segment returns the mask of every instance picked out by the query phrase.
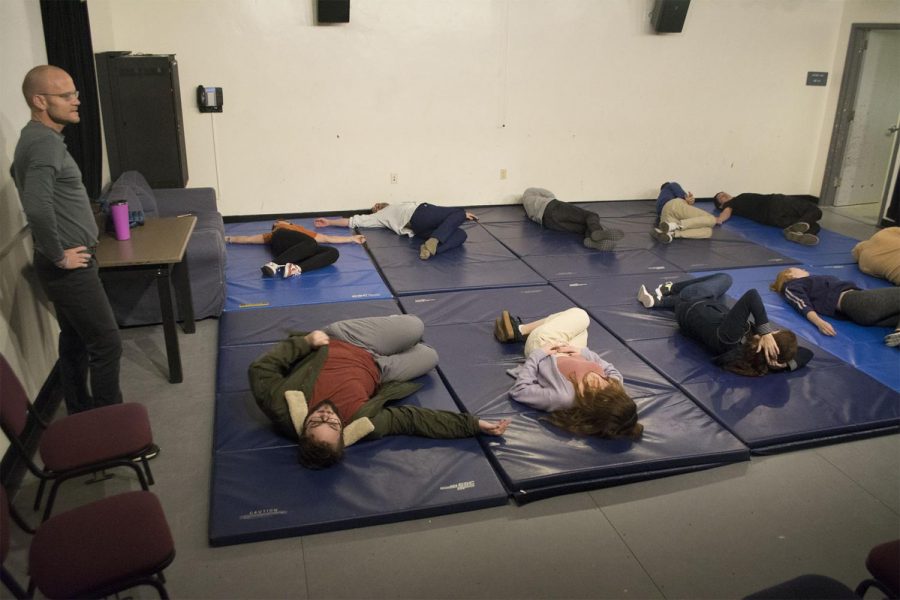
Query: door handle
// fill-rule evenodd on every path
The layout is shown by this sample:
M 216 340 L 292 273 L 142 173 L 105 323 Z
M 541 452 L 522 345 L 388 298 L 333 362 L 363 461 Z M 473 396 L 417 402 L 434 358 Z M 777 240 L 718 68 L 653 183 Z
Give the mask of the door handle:
M 900 127 L 896 126 L 892 126 L 888 128 L 888 135 L 895 133 L 899 130 L 900 130 Z

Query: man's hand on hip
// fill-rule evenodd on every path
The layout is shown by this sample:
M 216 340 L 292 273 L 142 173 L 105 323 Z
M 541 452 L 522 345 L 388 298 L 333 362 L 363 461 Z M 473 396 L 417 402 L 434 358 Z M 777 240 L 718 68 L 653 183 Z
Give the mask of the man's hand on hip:
M 88 267 L 92 255 L 87 250 L 87 246 L 79 246 L 77 247 L 64 250 L 64 256 L 61 260 L 56 262 L 56 266 L 62 269 L 71 270 Z

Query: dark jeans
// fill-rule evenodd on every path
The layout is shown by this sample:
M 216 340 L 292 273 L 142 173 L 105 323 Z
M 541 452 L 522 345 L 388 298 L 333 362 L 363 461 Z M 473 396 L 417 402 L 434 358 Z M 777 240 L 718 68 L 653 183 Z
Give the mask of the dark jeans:
M 417 237 L 427 238 L 436 238 L 439 242 L 436 253 L 441 253 L 463 244 L 467 238 L 467 233 L 459 227 L 467 220 L 465 210 L 461 208 L 444 207 L 423 203 L 416 208 L 410 220 L 410 227 Z
M 35 270 L 45 292 L 54 305 L 60 330 L 59 341 L 59 368 L 67 410 L 71 414 L 103 406 L 123 402 L 118 380 L 122 347 L 117 323 L 99 277 L 97 263 L 92 259 L 88 268 L 69 270 L 60 269 L 36 251 L 34 259 Z M 88 389 L 88 372 L 90 376 L 90 393 Z
M 599 215 L 576 206 L 554 199 L 546 205 L 542 219 L 542 224 L 550 230 L 575 233 L 588 238 L 593 230 L 603 229 L 600 223 Z
M 321 246 L 311 237 L 298 231 L 287 229 L 277 229 L 272 233 L 271 246 L 275 264 L 282 265 L 286 263 L 291 263 L 300 267 L 303 272 L 318 269 L 333 264 L 339 257 L 339 252 L 336 248 L 329 246 Z
M 687 335 L 702 342 L 713 352 L 719 353 L 740 342 L 749 329 L 748 322 L 752 321 L 761 325 L 768 322 L 761 298 L 755 289 L 750 289 L 729 309 L 721 300 L 732 284 L 732 277 L 724 273 L 719 273 L 679 282 L 673 284 L 670 295 L 664 296 L 658 307 L 674 307 L 677 321 L 681 330 Z

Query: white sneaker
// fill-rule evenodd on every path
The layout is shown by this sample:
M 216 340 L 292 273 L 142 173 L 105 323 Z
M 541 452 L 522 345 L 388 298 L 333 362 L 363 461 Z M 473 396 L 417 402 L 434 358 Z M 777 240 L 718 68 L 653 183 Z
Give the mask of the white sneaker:
M 269 262 L 260 267 L 264 277 L 276 277 L 280 271 L 283 267 L 273 262 Z
M 302 271 L 301 267 L 292 263 L 286 263 L 284 267 L 283 278 L 289 278 L 301 275 Z
M 656 304 L 656 299 L 651 295 L 643 284 L 640 287 L 637 298 L 642 305 L 646 308 L 651 308 Z

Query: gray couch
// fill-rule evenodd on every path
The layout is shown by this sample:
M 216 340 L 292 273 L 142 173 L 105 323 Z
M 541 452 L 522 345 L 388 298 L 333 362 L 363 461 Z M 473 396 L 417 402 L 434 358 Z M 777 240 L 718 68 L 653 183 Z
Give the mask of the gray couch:
M 195 319 L 220 316 L 225 302 L 225 250 L 223 218 L 217 210 L 215 190 L 211 188 L 191 188 L 151 189 L 144 177 L 137 171 L 123 172 L 101 197 L 101 201 L 127 200 L 131 211 L 142 210 L 145 219 L 175 216 L 189 213 L 197 216 L 197 223 L 188 243 L 186 254 L 190 277 Z M 120 327 L 161 323 L 162 319 L 154 274 L 147 271 L 123 271 L 101 270 L 100 275 Z

